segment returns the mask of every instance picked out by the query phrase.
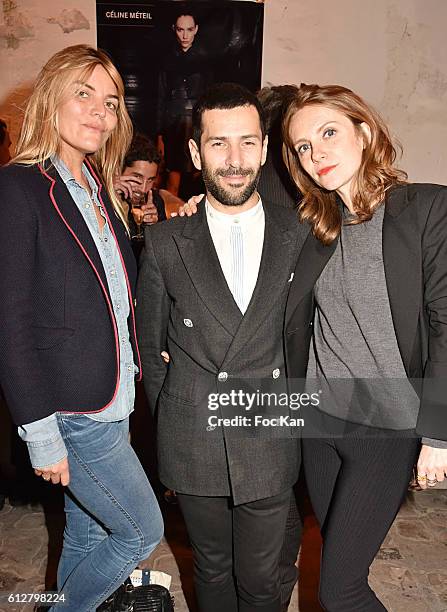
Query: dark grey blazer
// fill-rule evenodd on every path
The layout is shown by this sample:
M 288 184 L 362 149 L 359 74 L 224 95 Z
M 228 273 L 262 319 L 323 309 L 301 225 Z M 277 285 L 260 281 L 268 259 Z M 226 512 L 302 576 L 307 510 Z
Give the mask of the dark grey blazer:
M 407 375 L 412 381 L 421 398 L 417 432 L 424 437 L 442 440 L 447 440 L 447 188 L 439 185 L 421 184 L 412 184 L 397 187 L 390 192 L 386 199 L 383 227 L 383 257 L 386 281 L 394 327 L 399 348 Z M 310 233 L 299 256 L 287 304 L 285 328 L 285 340 L 288 376 L 292 378 L 303 378 L 306 372 L 314 309 L 313 290 L 315 282 L 328 262 L 336 247 L 337 241 L 325 247 Z
M 207 419 L 211 414 L 222 415 L 221 411 L 211 412 L 208 407 L 208 393 L 229 393 L 238 378 L 262 380 L 261 384 L 271 392 L 285 390 L 285 373 L 282 337 L 286 299 L 303 235 L 294 212 L 264 201 L 265 223 L 264 245 L 257 283 L 249 307 L 243 317 L 226 283 L 208 227 L 204 205 L 199 206 L 198 213 L 191 218 L 180 218 L 146 228 L 146 243 L 137 288 L 137 322 L 146 391 L 151 410 L 157 412 L 159 472 L 161 480 L 169 487 L 183 493 L 210 496 L 231 495 L 236 505 L 280 493 L 297 481 L 299 467 L 299 444 L 286 427 L 276 439 L 267 439 L 265 428 L 252 431 L 242 438 L 236 428 L 217 428 L 207 432 Z M 166 349 L 172 357 L 168 368 L 162 361 L 159 354 Z

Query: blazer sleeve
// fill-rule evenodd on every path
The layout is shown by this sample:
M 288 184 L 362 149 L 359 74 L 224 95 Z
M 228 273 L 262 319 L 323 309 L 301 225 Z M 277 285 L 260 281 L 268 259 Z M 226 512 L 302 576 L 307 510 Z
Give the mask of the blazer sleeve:
M 161 357 L 161 351 L 166 350 L 167 340 L 167 331 L 170 307 L 170 301 L 155 253 L 151 233 L 151 227 L 146 227 L 145 232 L 145 248 L 141 256 L 141 265 L 138 278 L 137 289 L 137 306 L 136 310 L 137 332 L 143 369 L 143 377 L 146 394 L 151 412 L 155 415 L 158 397 L 162 388 L 168 367 Z
M 433 199 L 422 236 L 422 257 L 424 285 L 424 304 L 428 318 L 428 357 L 425 368 L 421 403 L 417 426 L 417 431 L 419 435 L 437 440 L 447 440 L 447 187 L 441 187 Z
M 30 422 L 29 414 L 35 414 L 37 407 L 43 416 L 49 416 L 47 394 L 52 392 L 43 383 L 44 378 L 38 352 L 35 347 L 33 324 L 34 315 L 33 304 L 36 293 L 39 289 L 36 285 L 38 227 L 34 196 L 26 190 L 26 185 L 7 167 L 0 174 L 0 258 L 1 264 L 0 287 L 0 384 L 13 419 L 18 426 Z

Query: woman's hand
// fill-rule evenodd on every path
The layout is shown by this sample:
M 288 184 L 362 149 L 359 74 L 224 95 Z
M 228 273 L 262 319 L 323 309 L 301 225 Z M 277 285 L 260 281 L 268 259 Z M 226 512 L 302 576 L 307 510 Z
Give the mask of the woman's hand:
M 182 206 L 180 206 L 178 213 L 179 216 L 186 216 L 190 217 L 197 212 L 197 206 L 204 196 L 204 193 L 199 195 L 193 196 Z
M 422 489 L 426 489 L 428 487 L 433 487 L 439 482 L 443 481 L 447 474 L 447 449 L 436 448 L 425 445 L 422 446 L 417 465 L 417 479 L 418 483 Z
M 64 487 L 68 485 L 70 480 L 68 459 L 65 458 L 56 464 L 40 469 L 35 469 L 35 474 L 42 477 L 46 481 L 50 481 L 54 484 L 61 483 Z

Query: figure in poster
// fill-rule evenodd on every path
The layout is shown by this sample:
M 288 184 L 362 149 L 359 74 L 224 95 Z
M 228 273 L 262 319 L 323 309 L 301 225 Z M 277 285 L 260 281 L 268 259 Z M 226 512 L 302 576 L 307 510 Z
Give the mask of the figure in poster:
M 198 99 L 213 80 L 211 64 L 212 56 L 200 44 L 196 37 L 199 29 L 199 25 L 196 16 L 189 11 L 185 14 L 179 11 L 174 19 L 172 27 L 175 37 L 175 44 L 165 57 L 159 77 L 156 126 L 157 140 L 158 147 L 164 158 L 168 173 L 167 190 L 178 196 L 182 175 L 194 171 L 188 151 L 187 144 L 191 136 L 191 125 L 192 109 Z

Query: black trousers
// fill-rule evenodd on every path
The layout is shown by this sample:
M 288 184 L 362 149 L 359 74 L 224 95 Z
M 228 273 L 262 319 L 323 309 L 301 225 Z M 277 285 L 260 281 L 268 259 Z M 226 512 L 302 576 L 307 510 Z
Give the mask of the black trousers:
M 196 592 L 200 612 L 281 612 L 280 593 L 279 557 L 283 545 L 286 522 L 290 507 L 291 489 L 279 495 L 235 506 L 228 497 L 209 497 L 178 494 L 178 498 L 194 553 L 194 573 Z
M 286 522 L 283 544 L 281 550 L 279 563 L 281 612 L 286 612 L 290 602 L 294 587 L 298 579 L 298 568 L 296 564 L 302 536 L 303 525 L 297 504 L 296 496 L 302 494 L 302 485 L 299 481 L 295 486 L 291 496 L 289 510 Z
M 320 525 L 323 541 L 320 581 L 320 601 L 325 610 L 332 612 L 382 612 L 386 610 L 368 585 L 369 568 L 395 518 L 407 490 L 420 441 L 406 433 L 397 432 L 386 435 L 382 431 L 362 426 L 346 426 L 342 436 L 302 440 L 304 470 L 312 505 Z

